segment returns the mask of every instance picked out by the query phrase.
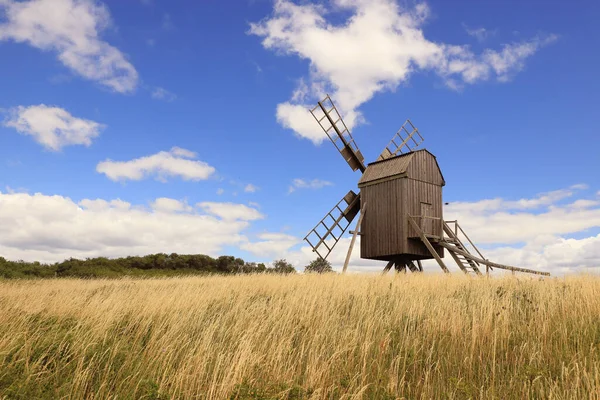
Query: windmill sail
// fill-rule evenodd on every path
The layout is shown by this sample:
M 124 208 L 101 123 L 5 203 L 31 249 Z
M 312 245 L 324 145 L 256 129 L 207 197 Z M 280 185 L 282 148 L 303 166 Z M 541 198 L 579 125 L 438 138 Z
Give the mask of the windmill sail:
M 357 146 L 350 132 L 330 97 L 326 96 L 322 101 L 318 102 L 317 106 L 312 109 L 311 113 L 326 134 L 336 147 L 346 161 L 355 172 L 359 168 L 363 173 L 366 168 L 364 164 L 364 158 Z
M 394 135 L 389 143 L 377 159 L 376 161 L 380 161 L 401 154 L 415 150 L 424 140 L 418 130 L 408 118 L 398 131 Z
M 325 259 L 331 252 L 360 210 L 360 195 L 355 194 L 353 191 L 349 191 L 333 208 L 308 234 L 304 239 L 307 241 L 314 251 L 318 254 L 320 258 Z

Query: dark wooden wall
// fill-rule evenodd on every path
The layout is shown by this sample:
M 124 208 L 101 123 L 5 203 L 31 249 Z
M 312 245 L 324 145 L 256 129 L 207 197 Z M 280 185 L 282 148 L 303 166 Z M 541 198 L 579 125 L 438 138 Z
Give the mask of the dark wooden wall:
M 415 221 L 422 227 L 427 226 L 431 230 L 425 233 L 442 236 L 443 232 L 441 222 L 441 218 L 443 218 L 442 187 L 437 185 L 408 178 L 402 178 L 403 212 L 403 218 L 408 222 L 406 215 L 416 216 Z M 421 255 L 432 258 L 429 252 L 421 241 L 416 239 L 410 239 L 418 236 L 416 230 L 406 223 L 406 235 L 404 238 L 406 244 L 403 248 L 403 252 L 408 254 Z M 440 218 L 439 220 L 418 218 L 421 214 L 421 203 L 431 204 L 431 217 Z M 440 247 L 437 251 L 440 252 L 444 249 Z
M 405 231 L 402 208 L 402 179 L 396 179 L 365 187 L 361 191 L 361 207 L 366 203 L 366 212 L 361 225 L 361 257 L 377 259 L 390 255 L 401 254 L 403 250 Z
M 431 219 L 427 222 L 422 222 L 421 218 L 416 219 L 419 224 L 430 224 L 425 226 L 432 235 L 443 236 L 441 218 L 443 218 L 442 187 L 444 181 L 434 157 L 429 152 L 415 152 L 404 176 L 371 185 L 364 186 L 361 190 L 361 204 L 366 204 L 366 211 L 361 228 L 361 257 L 369 259 L 389 260 L 401 255 L 405 255 L 420 259 L 432 258 L 429 252 L 419 239 L 413 239 L 418 235 L 408 222 L 407 215 L 420 216 L 422 208 L 428 208 L 431 216 L 439 219 Z M 443 249 L 436 246 L 436 250 L 443 256 Z

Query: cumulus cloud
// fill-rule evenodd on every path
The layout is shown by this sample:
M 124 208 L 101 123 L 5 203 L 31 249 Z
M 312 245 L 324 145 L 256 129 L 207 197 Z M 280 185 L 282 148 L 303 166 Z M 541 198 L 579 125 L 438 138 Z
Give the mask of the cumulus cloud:
M 291 193 L 299 189 L 319 189 L 324 187 L 333 185 L 334 184 L 326 180 L 316 179 L 310 180 L 302 179 L 296 178 L 298 179 L 294 179 L 288 189 L 288 193 Z
M 209 214 L 214 215 L 226 221 L 232 220 L 251 221 L 265 218 L 259 211 L 254 208 L 242 204 L 211 202 L 201 202 L 196 205 Z
M 543 235 L 555 237 L 560 237 L 580 232 L 592 228 L 600 227 L 600 209 L 597 205 L 597 201 L 588 199 L 578 199 L 574 201 L 566 201 L 580 191 L 580 185 L 576 185 L 569 188 L 540 194 L 534 198 L 517 200 L 487 199 L 474 202 L 453 202 L 444 208 L 445 218 L 451 220 L 457 219 L 479 243 L 490 245 L 500 245 L 528 243 Z
M 110 179 L 114 181 L 137 180 L 153 177 L 161 181 L 165 181 L 171 177 L 178 177 L 182 179 L 196 181 L 208 179 L 215 171 L 215 168 L 202 161 L 193 159 L 198 155 L 191 151 L 177 147 L 173 147 L 170 151 L 164 151 L 148 156 L 138 158 L 128 161 L 119 161 L 107 160 L 99 163 L 96 168 L 97 172 L 105 174 Z
M 277 258 L 287 253 L 290 248 L 301 242 L 301 239 L 294 236 L 282 233 L 263 233 L 258 235 L 258 241 L 243 243 L 240 246 L 241 249 L 249 252 L 256 256 L 261 258 L 270 257 Z
M 98 83 L 116 92 L 123 93 L 133 92 L 138 82 L 138 74 L 135 68 L 120 51 L 100 38 L 100 33 L 111 24 L 110 14 L 105 6 L 95 0 L 31 0 L 27 1 L 3 0 L 0 3 L 0 40 L 10 40 L 20 43 L 26 43 L 41 50 L 55 53 L 62 64 L 78 75 Z
M 172 102 L 176 100 L 177 96 L 173 93 L 161 87 L 157 87 L 152 90 L 151 96 L 153 99 L 162 100 L 169 102 Z
M 134 205 L 123 200 L 87 199 L 76 201 L 64 196 L 54 195 L 0 192 L 0 254 L 8 259 L 53 262 L 72 257 L 80 258 L 102 256 L 114 257 L 132 255 L 143 255 L 157 252 L 220 255 L 226 246 L 236 246 L 249 241 L 243 233 L 253 219 L 247 206 L 242 206 L 245 212 L 229 213 L 222 217 L 214 210 L 219 208 L 218 203 L 213 203 L 210 212 L 205 212 L 203 207 L 190 207 L 185 201 L 163 198 L 155 199 L 148 208 L 142 204 Z M 235 209 L 236 205 L 228 204 L 224 208 Z
M 93 121 L 74 117 L 67 111 L 61 108 L 42 104 L 40 105 L 26 107 L 20 106 L 10 109 L 7 117 L 3 123 L 4 126 L 16 129 L 19 133 L 31 136 L 41 145 L 50 150 L 57 151 L 65 146 L 74 145 L 79 145 L 90 146 L 93 139 L 99 135 L 104 125 Z
M 194 209 L 186 203 L 186 202 L 170 198 L 162 197 L 156 199 L 151 203 L 151 207 L 154 211 L 159 212 L 175 213 L 176 212 L 189 212 Z
M 349 128 L 362 119 L 358 108 L 377 93 L 387 90 L 394 90 L 416 72 L 430 70 L 436 72 L 449 87 L 458 89 L 464 85 L 495 78 L 500 81 L 506 81 L 524 67 L 524 61 L 538 50 L 556 39 L 555 35 L 541 36 L 522 42 L 506 44 L 499 50 L 488 49 L 477 55 L 466 45 L 457 45 L 434 42 L 426 38 L 422 27 L 429 14 L 429 7 L 424 3 L 419 3 L 412 8 L 406 8 L 391 0 L 333 0 L 331 9 L 321 5 L 305 3 L 297 4 L 289 0 L 276 0 L 272 15 L 257 23 L 251 23 L 249 33 L 262 38 L 263 47 L 281 54 L 296 56 L 309 62 L 308 76 L 299 80 L 298 86 L 290 100 L 277 106 L 276 117 L 281 125 L 318 144 L 327 138 L 306 110 L 329 91 L 344 115 Z M 339 10 L 349 14 L 348 18 L 338 23 L 325 17 L 334 14 L 332 10 Z

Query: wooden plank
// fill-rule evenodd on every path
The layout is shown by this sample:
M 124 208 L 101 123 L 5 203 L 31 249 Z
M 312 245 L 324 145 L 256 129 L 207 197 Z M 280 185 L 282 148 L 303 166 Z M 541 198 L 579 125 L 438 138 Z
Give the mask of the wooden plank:
M 429 241 L 424 235 L 422 231 L 419 228 L 419 227 L 410 215 L 408 217 L 409 222 L 418 233 L 422 241 L 430 252 L 431 254 L 436 260 L 444 272 L 449 273 L 449 271 L 442 260 L 437 253 Z
M 360 229 L 361 224 L 365 213 L 366 207 L 366 201 L 362 206 L 362 210 L 359 217 L 355 230 L 353 234 L 347 255 L 344 264 L 342 273 L 345 273 L 347 269 L 350 259 L 355 242 L 358 232 Z
M 470 259 L 478 263 L 490 266 L 491 267 L 508 270 L 515 272 L 519 272 L 530 273 L 539 275 L 550 276 L 550 273 L 546 272 L 537 271 L 523 268 L 510 266 L 499 264 L 478 258 L 467 252 L 461 250 L 450 244 L 441 242 L 440 245 L 448 249 L 464 256 L 465 258 Z

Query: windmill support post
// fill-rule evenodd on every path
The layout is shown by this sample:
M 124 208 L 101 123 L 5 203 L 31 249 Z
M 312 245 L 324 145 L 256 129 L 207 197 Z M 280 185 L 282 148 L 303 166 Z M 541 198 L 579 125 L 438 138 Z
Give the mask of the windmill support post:
M 438 263 L 441 268 L 445 273 L 449 273 L 449 271 L 440 257 L 427 238 L 418 225 L 414 220 L 414 217 L 409 215 L 408 220 L 412 226 L 418 234 L 421 240 Z
M 382 275 L 384 275 L 391 269 L 394 264 L 394 261 L 389 261 L 382 271 Z
M 366 202 L 365 202 L 362 207 L 359 218 L 356 225 L 354 232 L 350 232 L 353 234 L 351 241 L 346 258 L 344 264 L 342 272 L 343 273 L 345 274 L 348 266 L 356 239 L 360 229 L 362 220 L 364 216 L 366 209 Z

